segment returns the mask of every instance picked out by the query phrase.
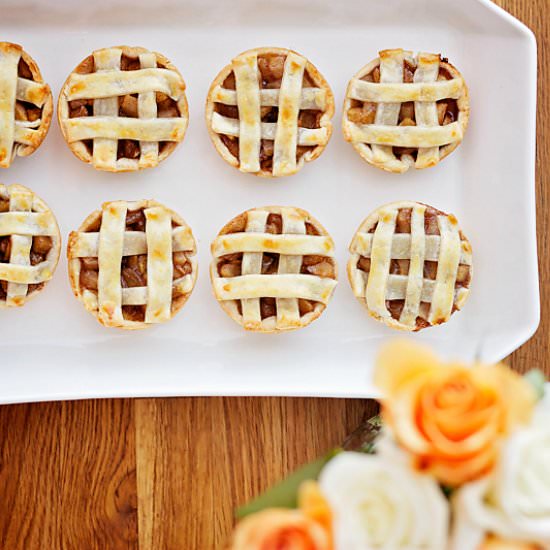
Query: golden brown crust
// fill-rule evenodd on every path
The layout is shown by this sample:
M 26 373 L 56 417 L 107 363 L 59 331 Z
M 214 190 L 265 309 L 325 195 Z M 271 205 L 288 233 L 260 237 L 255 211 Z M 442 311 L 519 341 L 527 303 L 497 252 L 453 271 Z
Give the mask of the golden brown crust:
M 328 134 L 326 144 L 317 146 L 303 155 L 297 165 L 295 173 L 303 167 L 304 162 L 312 161 L 319 157 L 329 143 L 333 128 L 331 121 L 334 114 L 335 106 L 333 93 L 327 81 L 314 65 L 308 59 L 305 70 L 317 87 L 326 90 L 326 106 L 323 112 L 323 121 L 322 126 L 326 128 Z M 211 140 L 219 155 L 229 164 L 239 169 L 240 161 L 230 152 L 221 139 L 219 134 L 212 129 L 211 121 L 215 106 L 214 91 L 218 86 L 222 86 L 225 80 L 233 71 L 232 61 L 217 74 L 208 91 L 205 108 L 205 116 L 206 126 Z M 267 54 L 282 55 L 286 56 L 290 53 L 302 55 L 291 49 L 275 47 L 261 47 L 248 50 L 238 55 L 253 53 L 259 56 Z M 275 177 L 270 170 L 261 169 L 253 175 L 269 178 Z
M 68 238 L 67 251 L 69 281 L 74 295 L 97 320 L 101 324 L 107 327 L 114 327 L 129 330 L 136 330 L 150 327 L 151 323 L 128 321 L 122 323 L 112 322 L 100 316 L 97 308 L 91 307 L 84 297 L 84 289 L 80 283 L 80 259 L 74 253 L 78 240 L 78 233 L 93 231 L 100 226 L 103 212 L 113 202 L 107 202 L 102 204 L 101 208 L 90 213 L 81 224 L 77 230 L 70 233 Z M 192 280 L 192 286 L 190 291 L 172 299 L 171 308 L 171 314 L 172 318 L 182 309 L 192 293 L 198 274 L 198 265 L 196 259 L 196 243 L 193 236 L 194 249 L 189 253 L 189 260 L 192 266 L 191 276 Z M 190 228 L 186 222 L 178 213 L 154 200 L 150 199 L 128 203 L 134 211 L 154 207 L 161 207 L 168 211 L 172 218 L 172 225 Z
M 79 73 L 86 65 L 93 56 L 94 51 L 92 54 L 80 62 L 68 76 L 63 85 L 60 92 L 57 105 L 57 120 L 63 136 L 72 153 L 79 159 L 88 164 L 92 164 L 92 156 L 84 145 L 82 141 L 69 142 L 67 133 L 63 121 L 69 117 L 69 103 L 66 98 L 66 95 L 69 82 L 73 73 Z M 180 141 L 166 142 L 161 153 L 159 153 L 158 163 L 150 166 L 139 166 L 135 168 L 123 168 L 117 167 L 105 170 L 116 172 L 134 171 L 156 166 L 170 155 L 181 141 L 183 141 L 184 135 Z M 169 69 L 175 72 L 180 77 L 184 91 L 186 87 L 184 79 L 178 69 L 163 54 L 156 52 L 151 52 L 156 56 L 158 67 Z M 131 57 L 135 57 L 142 53 L 149 53 L 148 49 L 141 47 L 134 47 L 122 45 L 109 48 L 105 48 L 95 51 L 100 51 L 115 48 L 122 49 L 123 54 Z M 185 133 L 187 129 L 189 121 L 189 115 L 187 98 L 184 92 L 177 103 L 180 115 L 185 121 Z

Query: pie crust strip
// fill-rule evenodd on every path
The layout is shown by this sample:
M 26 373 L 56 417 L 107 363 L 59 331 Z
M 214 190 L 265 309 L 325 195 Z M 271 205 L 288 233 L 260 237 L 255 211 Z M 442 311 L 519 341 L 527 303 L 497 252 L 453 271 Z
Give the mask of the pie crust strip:
M 411 245 L 411 235 L 403 233 L 395 233 L 392 238 L 391 249 L 391 259 L 410 259 L 410 251 L 413 245 Z M 352 252 L 366 257 L 370 257 L 374 235 L 373 233 L 357 232 L 351 251 Z M 439 261 L 439 252 L 441 244 L 441 235 L 425 235 L 425 261 Z M 471 254 L 466 250 L 462 250 L 460 258 L 460 264 L 471 265 Z
M 414 82 L 434 82 L 438 79 L 440 64 L 440 55 L 420 53 L 418 57 L 417 68 L 413 77 Z M 435 127 L 439 125 L 437 109 L 437 105 L 435 101 L 415 101 L 415 118 L 417 127 Z M 436 165 L 440 159 L 439 146 L 423 147 L 418 149 L 417 157 L 415 167 L 419 169 Z
M 17 191 L 12 189 L 10 200 L 10 212 L 0 213 L 0 236 L 15 234 L 33 236 L 48 236 L 55 235 L 56 229 L 55 222 L 52 217 L 48 212 L 31 212 L 32 204 L 27 208 L 27 198 L 23 191 Z M 22 203 L 26 207 L 21 207 Z
M 300 109 L 300 104 L 303 76 L 307 60 L 291 52 L 287 56 L 285 61 L 279 97 L 278 117 L 274 143 L 273 176 L 282 176 L 294 173 L 296 169 L 296 154 L 298 127 L 298 117 Z
M 31 122 L 23 121 L 16 120 L 14 130 L 14 141 L 19 144 L 26 145 L 32 145 L 36 146 L 39 144 L 37 142 L 40 138 L 40 132 L 33 128 L 37 128 L 41 125 L 41 121 L 39 120 Z
M 260 232 L 250 233 L 236 233 L 219 236 L 214 241 L 212 247 L 212 254 L 217 257 L 227 254 L 242 252 L 261 252 L 276 253 L 284 255 L 325 255 L 334 251 L 333 240 L 327 236 L 321 236 L 307 235 L 300 229 L 286 208 L 282 214 L 283 224 L 286 222 L 294 231 L 282 231 L 286 234 L 275 234 Z
M 9 263 L 12 265 L 17 265 L 30 266 L 30 257 L 33 239 L 32 234 L 12 234 L 11 239 L 11 251 Z M 12 189 L 10 197 L 10 202 L 9 207 L 10 211 L 25 212 L 25 215 L 32 210 L 33 197 L 32 193 L 22 189 Z M 27 295 L 28 285 L 24 283 L 7 282 L 6 305 L 12 306 L 22 302 L 23 298 Z
M 298 127 L 297 144 L 305 146 L 321 145 L 326 144 L 328 137 L 327 128 L 312 129 Z M 222 116 L 218 113 L 214 112 L 212 115 L 212 128 L 214 132 L 231 136 L 240 137 L 240 126 L 238 120 Z M 261 139 L 271 140 L 275 140 L 277 128 L 277 123 L 262 122 L 260 125 L 260 135 Z
M 463 136 L 463 132 L 462 127 L 459 122 L 454 122 L 447 125 L 434 127 L 406 126 L 394 126 L 359 124 L 352 124 L 349 128 L 351 136 L 354 141 L 362 142 L 371 144 L 373 148 L 384 146 L 412 147 L 427 148 L 445 145 L 461 140 Z
M 422 204 L 418 204 L 412 208 L 411 217 L 411 228 L 409 258 L 409 269 L 404 306 L 399 319 L 401 323 L 412 328 L 416 326 L 416 320 L 419 314 L 420 306 L 424 284 L 423 277 L 425 256 L 426 254 L 426 238 L 424 226 L 424 218 L 426 206 Z
M 356 125 L 352 125 L 352 139 L 355 141 L 361 141 L 371 144 L 374 161 L 383 164 L 395 160 L 395 156 L 392 150 L 392 143 L 386 141 L 378 142 L 372 140 L 371 135 L 378 135 L 389 127 L 393 127 L 397 126 L 401 104 L 398 102 L 378 102 L 375 118 L 375 124 L 378 128 L 379 132 L 371 132 L 369 135 L 370 125 L 362 125 L 358 129 Z M 403 83 L 403 71 L 404 53 L 402 49 L 396 50 L 387 50 L 380 52 L 380 83 Z
M 302 88 L 300 95 L 299 103 L 300 109 L 326 110 L 326 90 L 319 88 Z M 233 106 L 237 106 L 237 92 L 218 86 L 214 89 L 213 96 L 213 101 L 219 103 L 226 105 Z M 276 89 L 260 89 L 260 102 L 261 106 L 279 107 L 279 102 L 280 90 Z
M 50 261 L 45 261 L 33 266 L 27 265 L 15 265 L 4 263 L 0 263 L 0 280 L 5 280 L 9 282 L 24 284 L 37 284 L 48 281 L 52 278 L 53 274 Z
M 140 120 L 147 119 L 157 119 L 158 109 L 157 110 L 156 94 L 153 88 L 140 91 L 138 95 L 138 116 Z M 158 141 L 140 141 L 140 156 L 138 164 L 141 168 L 153 166 L 158 163 L 159 145 Z M 150 52 L 139 54 L 140 65 L 144 68 L 156 68 L 156 55 Z
M 93 138 L 93 164 L 96 168 L 103 169 L 108 169 L 116 166 L 118 145 L 117 136 L 111 136 L 105 135 L 100 131 L 96 131 L 94 135 L 90 135 L 89 138 L 79 138 L 84 139 Z M 97 51 L 93 53 L 96 73 L 114 70 L 120 71 L 122 50 L 113 48 L 111 49 Z M 117 118 L 119 110 L 118 96 L 94 99 L 93 104 L 93 117 L 90 123 L 96 123 L 99 130 L 99 122 L 97 122 L 97 117 L 108 117 L 108 119 Z M 80 123 L 83 119 L 71 119 Z M 110 126 L 113 127 L 112 121 Z
M 390 275 L 388 279 L 386 297 L 387 300 L 405 300 L 407 296 L 408 276 L 406 275 Z M 420 301 L 428 303 L 432 302 L 436 285 L 436 281 L 431 279 L 423 279 L 421 297 Z M 468 294 L 468 288 L 458 288 L 452 292 L 453 300 L 458 306 L 458 299 L 462 297 L 464 292 Z M 414 327 L 414 323 L 410 326 Z
M 462 78 L 454 78 L 449 80 L 435 81 L 426 81 L 422 80 L 408 83 L 404 86 L 400 83 L 380 82 L 379 83 L 366 81 L 355 78 L 352 81 L 348 96 L 353 99 L 378 103 L 383 102 L 390 102 L 401 103 L 413 101 L 418 102 L 435 102 L 444 99 L 457 99 L 462 95 L 464 83 Z M 438 58 L 439 61 L 439 56 L 433 56 Z
M 262 295 L 257 296 L 252 296 L 248 297 L 244 295 L 236 299 L 241 299 L 241 305 L 243 321 L 245 328 L 257 329 L 261 324 L 261 318 L 260 299 Z M 261 275 L 263 252 L 244 252 L 242 259 L 241 270 L 242 276 L 249 277 L 254 276 L 265 277 Z M 245 233 L 253 233 L 265 231 L 268 215 L 268 211 L 255 210 L 248 213 L 247 225 L 245 229 Z M 215 284 L 220 280 L 216 279 Z M 235 279 L 231 277 L 230 281 Z M 217 294 L 218 298 L 221 295 Z
M 432 324 L 439 324 L 448 320 L 452 312 L 455 295 L 455 285 L 461 253 L 461 241 L 456 219 L 452 216 L 438 216 L 438 223 L 441 236 L 441 250 L 438 262 L 438 266 L 428 322 Z
M 406 300 L 408 293 L 408 287 L 409 279 L 408 275 L 401 275 L 391 274 L 388 278 L 386 289 L 385 299 L 390 301 L 393 300 Z M 431 302 L 435 288 L 436 283 L 434 280 L 421 278 L 422 286 L 420 294 L 420 302 Z M 416 323 L 412 322 L 409 326 L 414 327 Z
M 99 264 L 98 279 L 98 304 L 99 316 L 106 321 L 107 325 L 123 321 L 121 293 L 121 265 L 123 254 L 124 235 L 126 223 L 127 204 L 123 201 L 110 203 L 108 207 L 103 210 L 101 225 L 99 233 L 98 260 Z
M 42 107 L 49 95 L 49 86 L 45 83 L 41 83 L 20 77 L 17 78 L 16 99 L 22 101 L 32 103 L 38 107 Z
M 256 172 L 260 171 L 261 126 L 260 91 L 259 73 L 256 53 L 250 53 L 233 59 L 233 64 L 237 93 L 237 103 L 239 111 L 239 120 L 234 121 L 239 124 L 239 156 L 241 169 L 246 172 Z
M 0 167 L 8 168 L 10 164 L 13 156 L 13 148 L 15 139 L 15 115 L 16 93 L 18 78 L 18 64 L 21 54 L 21 50 L 10 45 L 3 45 L 0 49 Z
M 78 236 L 71 248 L 71 258 L 94 257 L 98 257 L 99 243 L 99 233 L 95 232 L 80 232 Z M 134 255 L 147 254 L 147 238 L 145 233 L 141 231 L 125 231 L 123 243 L 123 256 L 130 256 Z M 172 229 L 172 248 L 173 252 L 184 251 L 191 251 L 194 247 L 194 240 L 190 228 L 180 226 Z
M 105 70 L 101 72 L 85 74 L 72 73 L 69 80 L 67 97 L 68 101 L 83 99 L 96 99 L 146 93 L 154 91 L 163 93 L 175 100 L 179 99 L 183 91 L 181 80 L 178 74 L 171 70 L 156 67 L 156 55 L 151 52 L 140 54 L 140 61 L 141 69 L 128 71 L 116 70 Z
M 122 293 L 121 298 L 122 306 L 143 305 L 147 303 L 148 295 L 148 287 L 131 287 L 129 288 L 122 288 Z M 174 290 L 177 290 L 182 293 L 188 293 L 192 291 L 193 287 L 193 278 L 190 274 L 181 278 L 174 282 Z M 88 308 L 94 310 L 94 311 L 98 309 L 98 298 L 94 293 L 86 289 L 85 291 L 85 301 Z
M 147 256 L 147 296 L 145 316 L 145 323 L 157 323 L 171 319 L 172 286 L 173 271 L 171 214 L 163 207 L 153 207 L 145 210 L 146 224 Z
M 133 305 L 143 305 L 147 303 L 149 290 L 148 287 L 131 287 L 122 289 L 122 306 Z M 183 293 L 189 293 L 193 288 L 193 279 L 190 274 L 178 279 L 174 288 Z M 157 320 L 147 321 L 150 322 L 157 322 Z
M 216 278 L 213 283 L 219 300 L 240 300 L 259 299 L 263 297 L 284 298 L 300 298 L 327 303 L 337 283 L 334 279 L 315 276 L 307 274 L 277 274 L 271 275 L 250 274 L 227 278 Z
M 89 139 L 104 139 L 115 144 L 115 158 L 116 156 L 116 139 L 124 139 L 147 141 L 177 141 L 183 137 L 185 130 L 185 120 L 168 118 L 160 119 L 148 119 L 128 118 L 112 116 L 96 116 L 92 117 L 73 118 L 65 121 L 68 141 L 71 142 Z M 108 101 L 106 100 L 95 100 L 94 104 L 98 101 Z
M 386 307 L 386 290 L 390 276 L 389 274 L 391 258 L 392 241 L 392 237 L 395 232 L 395 228 L 397 215 L 397 209 L 386 210 L 382 208 L 372 242 L 371 253 L 371 267 L 368 276 L 368 280 L 365 297 L 370 310 L 381 318 L 386 318 L 390 316 L 390 313 Z
M 300 326 L 300 317 L 299 304 L 297 299 L 290 297 L 276 299 L 277 318 L 276 323 L 278 328 L 288 328 Z M 293 234 L 304 235 L 306 232 L 306 226 L 302 216 L 295 215 L 293 209 L 287 208 L 281 209 L 282 227 L 282 231 L 287 238 Z M 303 258 L 302 254 L 295 254 L 290 255 L 281 253 L 279 257 L 278 274 L 296 274 L 300 273 Z M 303 247 L 296 246 L 293 250 L 303 250 Z

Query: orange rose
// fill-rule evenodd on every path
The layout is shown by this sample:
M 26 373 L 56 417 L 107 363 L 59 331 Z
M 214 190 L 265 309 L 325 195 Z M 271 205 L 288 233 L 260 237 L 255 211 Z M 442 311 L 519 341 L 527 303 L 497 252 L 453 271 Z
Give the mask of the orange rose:
M 300 488 L 299 495 L 299 503 L 300 509 L 267 509 L 248 516 L 237 525 L 233 538 L 232 550 L 332 550 L 331 533 L 331 514 L 328 505 L 319 490 L 316 482 L 304 482 Z
M 492 470 L 497 456 L 499 441 L 517 425 L 529 421 L 536 398 L 534 390 L 524 379 L 501 364 L 467 366 L 453 363 L 443 364 L 426 348 L 405 341 L 392 344 L 381 351 L 375 370 L 375 382 L 383 393 L 383 417 L 398 443 L 413 454 L 416 468 L 431 473 L 444 484 L 455 486 L 480 477 Z

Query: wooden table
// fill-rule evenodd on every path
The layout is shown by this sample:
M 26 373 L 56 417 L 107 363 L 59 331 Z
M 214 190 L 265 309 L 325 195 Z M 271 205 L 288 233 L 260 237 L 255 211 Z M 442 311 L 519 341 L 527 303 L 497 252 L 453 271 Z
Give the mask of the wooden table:
M 375 405 L 371 402 L 355 400 L 256 398 L 183 398 L 175 399 L 111 400 L 0 406 L 0 550 L 114 550 L 119 548 L 149 550 L 208 550 L 219 547 L 229 538 L 234 507 L 273 483 L 301 463 L 308 461 L 341 441 Z M 539 48 L 538 152 L 537 161 L 538 225 L 543 320 L 535 337 L 511 356 L 510 362 L 519 372 L 536 365 L 550 375 L 550 182 L 546 174 L 550 167 L 550 104 L 540 89 L 550 81 L 550 65 L 548 0 L 496 0 L 536 32 Z

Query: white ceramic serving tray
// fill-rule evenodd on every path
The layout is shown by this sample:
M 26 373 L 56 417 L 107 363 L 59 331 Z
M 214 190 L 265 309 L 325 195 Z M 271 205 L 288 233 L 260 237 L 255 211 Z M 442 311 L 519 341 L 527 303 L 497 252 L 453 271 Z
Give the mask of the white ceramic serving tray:
M 372 319 L 352 295 L 345 272 L 348 243 L 363 218 L 378 205 L 401 199 L 418 200 L 455 214 L 473 246 L 475 271 L 470 302 L 445 325 L 410 336 L 446 355 L 489 360 L 501 359 L 532 336 L 539 319 L 534 186 L 536 43 L 531 31 L 486 0 L 348 0 L 219 2 L 199 0 L 163 4 L 132 0 L 122 4 L 105 0 L 94 0 L 93 9 L 77 9 L 74 3 L 54 1 L 24 4 L 3 0 L 0 39 L 20 43 L 36 59 L 56 98 L 65 77 L 93 49 L 120 44 L 139 45 L 164 53 L 179 68 L 187 83 L 191 122 L 184 142 L 157 168 L 139 173 L 113 174 L 99 172 L 77 160 L 65 145 L 55 119 L 44 145 L 30 158 L 17 160 L 11 168 L 0 173 L 0 182 L 27 184 L 49 203 L 59 220 L 65 247 L 67 234 L 105 200 L 154 198 L 177 210 L 191 226 L 199 243 L 199 280 L 187 305 L 170 323 L 143 331 L 127 332 L 101 327 L 71 294 L 64 257 L 46 290 L 22 309 L 1 311 L 0 403 L 117 396 L 230 395 L 372 396 L 374 392 L 369 376 L 372 359 L 381 342 L 398 335 Z M 297 175 L 285 179 L 267 180 L 240 173 L 220 159 L 210 142 L 203 119 L 205 97 L 213 76 L 235 55 L 248 48 L 266 45 L 288 46 L 307 56 L 327 78 L 336 96 L 335 130 L 326 151 Z M 340 284 L 322 317 L 304 330 L 278 335 L 247 334 L 223 312 L 211 294 L 208 270 L 211 240 L 227 221 L 245 209 L 271 204 L 296 205 L 315 215 L 336 240 Z M 471 94 L 471 120 L 463 144 L 436 168 L 394 176 L 366 164 L 343 138 L 340 129 L 342 99 L 348 79 L 381 49 L 396 47 L 443 53 L 463 72 Z

